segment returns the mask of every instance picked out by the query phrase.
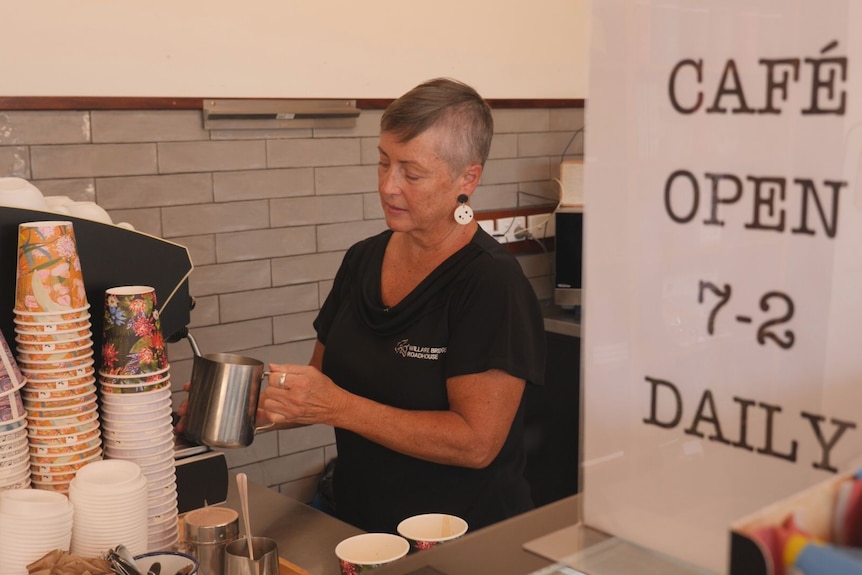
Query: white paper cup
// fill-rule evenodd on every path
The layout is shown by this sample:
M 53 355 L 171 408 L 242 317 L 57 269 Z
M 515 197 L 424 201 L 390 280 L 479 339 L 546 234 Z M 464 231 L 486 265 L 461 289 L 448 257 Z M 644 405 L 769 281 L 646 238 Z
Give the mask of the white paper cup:
M 60 495 L 46 492 L 40 492 L 36 490 L 15 489 L 0 492 L 0 512 L 5 514 L 20 515 L 29 518 L 37 518 L 44 519 L 71 516 L 72 508 L 67 498 Z
M 111 458 L 124 459 L 135 459 L 139 457 L 144 457 L 164 452 L 166 445 L 173 445 L 174 440 L 172 438 L 165 442 L 160 444 L 131 446 L 120 446 L 112 444 L 108 439 L 104 441 L 106 454 Z
M 452 540 L 462 536 L 467 532 L 468 524 L 464 519 L 453 515 L 438 513 L 429 513 L 409 517 L 400 522 L 397 527 L 397 532 L 410 541 L 412 547 L 416 550 L 423 550 L 432 548 L 440 543 Z
M 339 561 L 343 575 L 349 575 L 395 561 L 405 556 L 410 548 L 409 542 L 403 537 L 387 533 L 365 533 L 342 540 L 335 548 L 335 553 Z
M 106 413 L 121 415 L 124 415 L 129 413 L 150 412 L 163 408 L 172 406 L 171 390 L 156 390 L 153 395 L 148 396 L 144 401 L 141 401 L 140 394 L 105 394 L 102 398 L 102 406 Z
M 27 426 L 26 414 L 19 415 L 19 417 L 9 421 L 0 422 L 0 434 L 13 431 L 23 427 Z

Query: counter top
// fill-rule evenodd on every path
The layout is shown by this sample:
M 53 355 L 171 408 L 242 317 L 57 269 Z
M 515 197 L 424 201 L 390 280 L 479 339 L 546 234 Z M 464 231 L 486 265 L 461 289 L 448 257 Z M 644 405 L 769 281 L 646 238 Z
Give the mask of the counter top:
M 577 523 L 581 513 L 581 495 L 574 495 L 465 535 L 460 538 L 429 550 L 411 554 L 402 559 L 374 570 L 375 575 L 475 575 L 489 573 L 496 575 L 526 575 L 553 565 L 552 561 L 538 554 L 525 550 L 524 544 Z M 565 554 L 573 553 L 585 545 L 591 545 L 608 537 L 597 531 L 585 528 L 589 533 L 586 539 L 578 537 L 566 542 Z
M 375 569 L 375 575 L 410 574 L 429 565 L 445 575 L 492 573 L 496 575 L 523 575 L 553 564 L 549 559 L 523 549 L 523 543 L 576 523 L 580 515 L 580 496 L 576 495 L 542 507 L 516 517 L 468 534 L 457 540 L 427 551 L 412 554 L 392 564 Z M 314 575 L 340 575 L 339 565 L 334 553 L 335 546 L 343 539 L 363 532 L 361 530 L 268 488 L 249 482 L 249 497 L 251 527 L 254 535 L 270 537 L 277 542 L 280 556 Z M 234 477 L 231 473 L 228 496 L 224 505 L 241 513 Z
M 278 546 L 279 556 L 315 575 L 340 575 L 340 568 L 334 553 L 335 546 L 343 539 L 364 532 L 359 529 L 264 486 L 249 482 L 249 499 L 251 526 L 254 536 L 264 536 L 274 539 Z M 241 508 L 236 486 L 235 476 L 231 472 L 227 499 L 224 505 L 241 513 Z
M 565 309 L 553 303 L 553 301 L 547 300 L 541 302 L 542 311 L 544 319 L 544 324 L 546 331 L 576 337 L 581 337 L 581 315 L 582 307 L 578 306 L 573 309 Z
M 660 573 L 664 575 L 715 575 L 630 543 L 587 526 L 582 523 L 582 494 L 577 494 L 476 531 L 432 549 L 416 553 L 374 570 L 374 575 L 478 575 L 488 573 L 496 575 L 560 575 L 573 572 L 567 566 L 592 575 L 615 575 L 621 573 Z M 249 501 L 253 534 L 273 538 L 277 543 L 280 557 L 312 575 L 340 575 L 340 568 L 334 553 L 335 546 L 345 538 L 362 533 L 359 529 L 263 486 L 249 483 Z M 232 473 L 226 506 L 240 512 L 240 504 Z

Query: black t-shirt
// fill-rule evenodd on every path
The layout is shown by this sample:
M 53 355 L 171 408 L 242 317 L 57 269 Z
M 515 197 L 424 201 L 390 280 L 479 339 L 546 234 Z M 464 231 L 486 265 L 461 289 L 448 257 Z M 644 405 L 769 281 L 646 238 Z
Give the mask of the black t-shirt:
M 535 293 L 512 255 L 480 228 L 471 242 L 445 261 L 398 304 L 388 309 L 382 304 L 380 282 L 383 256 L 392 231 L 387 231 L 353 245 L 346 254 L 330 292 L 314 324 L 320 341 L 325 345 L 323 372 L 342 388 L 380 403 L 411 410 L 448 410 L 446 378 L 498 369 L 534 384 L 543 384 L 545 355 L 543 320 Z M 338 453 L 334 482 L 335 509 L 340 518 L 366 531 L 395 532 L 396 524 L 410 515 L 433 512 L 448 512 L 465 518 L 473 530 L 533 508 L 528 485 L 524 478 L 523 399 L 507 439 L 498 456 L 487 468 L 477 470 L 433 463 L 397 453 L 347 430 L 335 429 Z

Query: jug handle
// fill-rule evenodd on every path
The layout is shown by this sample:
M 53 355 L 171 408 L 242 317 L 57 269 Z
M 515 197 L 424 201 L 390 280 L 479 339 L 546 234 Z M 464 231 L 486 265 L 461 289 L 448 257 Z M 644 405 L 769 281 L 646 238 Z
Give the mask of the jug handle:
M 183 327 L 165 339 L 170 343 L 175 343 L 184 338 L 188 340 L 193 352 L 196 357 L 200 357 L 202 355 L 199 347 L 196 341 L 190 332 L 187 326 L 183 326 Z
M 270 423 L 263 425 L 254 427 L 253 433 L 256 434 L 260 432 L 265 431 L 274 427 L 276 423 L 272 422 L 268 422 Z M 261 382 L 274 372 L 268 371 L 263 371 L 261 378 Z
M 188 339 L 190 346 L 192 349 L 193 353 L 196 357 L 200 357 L 202 355 L 199 347 L 195 339 L 191 333 L 186 329 L 184 336 Z

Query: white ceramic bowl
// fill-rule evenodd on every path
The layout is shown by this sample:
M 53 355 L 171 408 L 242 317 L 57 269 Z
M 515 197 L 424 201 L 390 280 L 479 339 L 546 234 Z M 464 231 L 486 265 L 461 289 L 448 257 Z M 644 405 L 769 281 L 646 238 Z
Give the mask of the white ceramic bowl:
M 68 206 L 76 201 L 72 199 L 71 197 L 59 195 L 61 196 L 46 196 L 44 197 L 48 210 L 55 213 L 62 213 L 69 214 Z
M 0 178 L 0 206 L 14 207 L 18 208 L 35 210 L 46 211 L 48 206 L 40 190 L 25 179 L 14 177 Z
M 161 573 L 168 574 L 176 574 L 182 570 L 185 575 L 194 575 L 198 572 L 199 565 L 197 560 L 191 556 L 180 552 L 164 551 L 156 551 L 133 557 L 140 572 L 147 573 L 152 565 L 157 562 L 161 564 Z
M 112 225 L 114 224 L 109 214 L 104 209 L 94 202 L 84 201 L 77 201 L 72 203 L 66 204 L 66 208 L 69 210 L 69 214 L 75 217 L 86 219 Z

